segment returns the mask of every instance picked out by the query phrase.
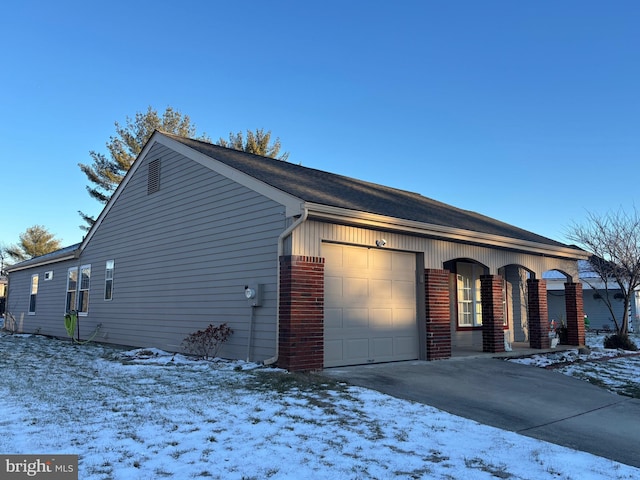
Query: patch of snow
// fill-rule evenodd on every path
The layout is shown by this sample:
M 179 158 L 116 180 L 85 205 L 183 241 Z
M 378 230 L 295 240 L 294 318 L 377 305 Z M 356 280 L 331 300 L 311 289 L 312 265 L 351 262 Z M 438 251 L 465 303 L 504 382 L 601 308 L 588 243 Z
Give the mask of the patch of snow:
M 373 391 L 237 361 L 202 361 L 153 349 L 138 349 L 124 352 L 102 345 L 81 345 L 35 336 L 0 336 L 0 368 L 3 378 L 0 388 L 1 453 L 71 453 L 80 455 L 79 478 L 91 480 L 106 479 L 210 478 L 221 479 L 361 479 L 502 478 L 625 479 L 640 478 L 640 470 L 586 453 L 529 438 L 454 416 L 432 407 L 395 398 Z

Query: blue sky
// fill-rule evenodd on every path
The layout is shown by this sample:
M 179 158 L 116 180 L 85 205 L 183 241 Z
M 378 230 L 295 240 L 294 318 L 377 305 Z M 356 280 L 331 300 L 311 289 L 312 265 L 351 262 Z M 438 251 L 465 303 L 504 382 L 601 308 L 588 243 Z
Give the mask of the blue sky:
M 19 234 L 34 224 L 44 225 L 66 245 L 82 240 L 78 210 L 97 215 L 101 206 L 87 194 L 78 163 L 90 163 L 89 150 L 104 151 L 115 124 L 152 106 L 162 112 L 169 105 L 186 114 L 213 139 L 246 129 L 266 128 L 279 137 L 292 162 L 420 193 L 461 208 L 473 210 L 563 242 L 569 224 L 584 221 L 587 213 L 635 207 L 638 195 L 634 179 L 638 172 L 640 147 L 640 1 L 332 1 L 119 1 L 13 1 L 0 6 L 0 169 L 3 205 L 0 221 L 0 245 L 17 244 Z

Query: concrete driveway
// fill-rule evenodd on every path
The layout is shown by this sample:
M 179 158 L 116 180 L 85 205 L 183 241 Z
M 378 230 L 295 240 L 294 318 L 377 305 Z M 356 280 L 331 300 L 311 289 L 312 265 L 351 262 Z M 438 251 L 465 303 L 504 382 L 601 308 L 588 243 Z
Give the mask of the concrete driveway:
M 531 437 L 587 452 L 640 468 L 640 400 L 619 396 L 591 384 L 553 371 L 492 358 L 457 358 L 432 362 L 415 361 L 324 369 L 322 375 L 382 392 L 396 397 L 426 404 L 465 418 Z

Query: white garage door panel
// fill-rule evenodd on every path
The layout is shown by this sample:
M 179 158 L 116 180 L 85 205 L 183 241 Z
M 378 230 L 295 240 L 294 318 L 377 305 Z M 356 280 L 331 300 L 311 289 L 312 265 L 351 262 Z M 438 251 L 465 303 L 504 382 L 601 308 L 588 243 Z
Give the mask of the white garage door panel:
M 343 313 L 342 309 L 330 308 L 325 308 L 324 315 L 324 321 L 325 329 L 343 328 Z
M 370 322 L 370 327 L 381 333 L 392 333 L 394 328 L 393 319 L 393 310 L 390 308 L 369 308 Z
M 392 285 L 392 296 L 397 299 L 415 299 L 415 279 L 413 282 L 403 281 L 394 281 Z
M 343 329 L 355 329 L 359 330 L 363 328 L 367 328 L 369 324 L 369 311 L 365 308 L 344 308 L 343 311 Z
M 411 336 L 405 337 L 395 337 L 395 345 L 394 347 L 396 352 L 401 355 L 413 355 L 415 351 L 415 337 Z
M 369 296 L 369 283 L 367 278 L 343 277 L 343 283 L 344 287 L 343 288 L 342 297 L 346 297 L 350 299 L 361 297 L 364 302 Z
M 375 279 L 371 279 L 370 282 L 371 292 L 371 296 L 376 299 L 380 299 L 384 298 L 389 299 L 392 297 L 393 289 L 393 282 L 390 280 Z
M 344 342 L 342 339 L 336 340 L 327 340 L 325 337 L 324 352 L 325 358 L 335 359 L 339 359 L 344 357 L 344 350 L 343 346 Z
M 418 331 L 416 315 L 415 255 L 408 253 L 331 244 L 323 244 L 323 254 L 325 261 L 325 367 L 413 359 L 418 358 Z
M 388 358 L 393 357 L 394 350 L 393 345 L 393 338 L 378 338 L 372 340 L 373 348 L 373 352 L 376 358 Z

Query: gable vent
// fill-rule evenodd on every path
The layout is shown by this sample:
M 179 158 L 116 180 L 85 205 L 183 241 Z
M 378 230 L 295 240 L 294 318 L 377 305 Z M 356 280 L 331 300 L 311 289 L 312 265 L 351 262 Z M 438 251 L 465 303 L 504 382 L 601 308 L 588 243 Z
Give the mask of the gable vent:
M 160 161 L 161 160 L 157 159 L 150 162 L 148 166 L 148 180 L 147 193 L 151 194 L 159 191 L 160 185 Z

